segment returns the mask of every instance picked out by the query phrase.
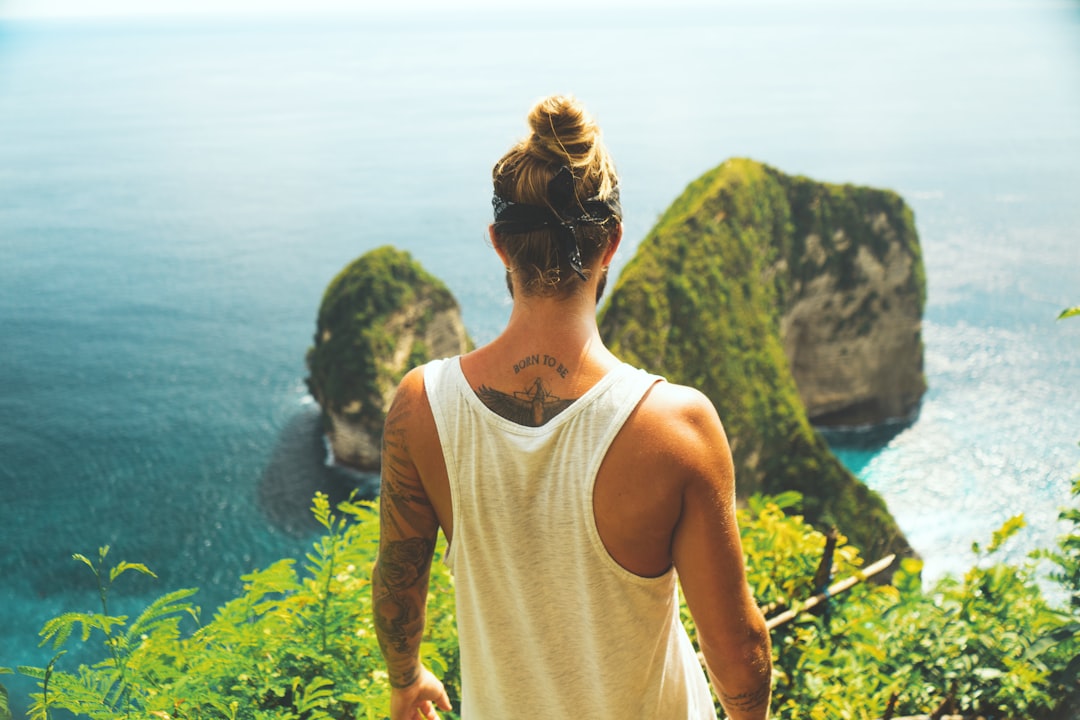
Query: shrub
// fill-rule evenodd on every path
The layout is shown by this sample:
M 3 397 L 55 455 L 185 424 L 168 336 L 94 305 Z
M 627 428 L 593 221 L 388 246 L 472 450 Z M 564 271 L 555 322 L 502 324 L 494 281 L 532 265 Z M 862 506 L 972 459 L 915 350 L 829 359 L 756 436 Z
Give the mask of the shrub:
M 154 601 L 134 620 L 109 614 L 108 593 L 113 583 L 127 572 L 153 574 L 142 565 L 124 562 L 107 567 L 108 548 L 101 548 L 96 561 L 76 555 L 99 579 L 100 613 L 66 613 L 47 622 L 40 635 L 58 651 L 46 668 L 19 667 L 19 671 L 38 679 L 40 691 L 32 697 L 32 718 L 47 720 L 54 709 L 89 717 L 276 719 L 382 718 L 388 706 L 389 689 L 371 618 L 369 572 L 379 543 L 376 503 L 348 501 L 332 514 L 325 496 L 316 495 L 312 512 L 325 530 L 300 568 L 289 558 L 245 576 L 243 594 L 220 608 L 209 623 L 201 624 L 192 589 L 176 590 Z M 888 712 L 923 715 L 941 707 L 988 718 L 1047 718 L 1077 692 L 1080 649 L 1077 571 L 1080 566 L 1080 510 L 1066 510 L 1062 516 L 1073 526 L 1056 551 L 1038 553 L 1056 564 L 1054 578 L 1071 593 L 1068 610 L 1051 607 L 1036 582 L 1034 561 L 1017 567 L 993 562 L 995 553 L 1023 523 L 1015 517 L 996 532 L 985 549 L 976 545 L 979 563 L 960 578 L 945 578 L 924 592 L 916 559 L 903 560 L 889 584 L 863 583 L 773 630 L 774 676 L 773 712 L 776 718 L 880 718 Z M 831 563 L 818 572 L 827 537 L 793 512 L 802 500 L 795 492 L 773 497 L 754 496 L 739 513 L 750 586 L 769 614 L 800 607 L 831 580 L 861 574 L 864 560 L 842 535 L 837 537 Z M 443 563 L 433 563 L 428 612 L 429 628 L 421 649 L 425 661 L 443 679 L 455 707 L 459 705 L 460 689 L 452 579 Z M 81 641 L 102 643 L 99 662 L 63 670 L 64 651 L 76 632 Z M 0 719 L 8 707 L 0 692 Z M 693 637 L 692 622 L 684 608 L 684 616 Z M 1073 488 L 1080 498 L 1080 477 Z
M 40 635 L 59 651 L 47 668 L 18 668 L 39 680 L 41 691 L 32 697 L 31 717 L 47 719 L 52 710 L 61 709 L 90 718 L 124 717 L 265 719 L 272 718 L 379 718 L 388 704 L 389 690 L 371 619 L 369 576 L 378 541 L 377 513 L 372 503 L 351 501 L 339 505 L 341 516 L 331 514 L 325 495 L 314 499 L 313 513 L 327 533 L 316 542 L 299 573 L 293 560 L 285 559 L 243 577 L 244 594 L 220 607 L 209 624 L 199 625 L 199 611 L 190 602 L 195 590 L 177 590 L 156 600 L 134 621 L 108 613 L 108 593 L 112 583 L 128 570 L 150 573 L 145 567 L 123 562 L 106 569 L 108 548 L 100 549 L 97 563 L 76 555 L 98 576 L 101 613 L 67 613 L 47 622 Z M 447 571 L 439 565 L 432 570 L 431 636 L 423 647 L 426 662 L 449 676 L 456 672 L 456 635 L 453 631 L 452 588 Z M 104 645 L 103 660 L 72 672 L 55 669 L 77 625 L 83 642 L 96 638 Z M 192 633 L 181 633 L 181 621 L 188 617 L 196 624 Z

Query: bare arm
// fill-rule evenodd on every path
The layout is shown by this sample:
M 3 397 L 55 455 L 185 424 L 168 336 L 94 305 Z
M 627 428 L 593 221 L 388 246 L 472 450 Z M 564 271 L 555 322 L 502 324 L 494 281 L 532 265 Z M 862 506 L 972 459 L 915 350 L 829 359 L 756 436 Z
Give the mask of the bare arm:
M 741 542 L 735 514 L 735 488 L 732 456 L 723 428 L 712 404 L 703 396 L 695 392 L 696 399 L 681 412 L 685 425 L 681 466 L 686 472 L 681 515 L 673 538 L 673 557 L 686 600 L 698 631 L 698 638 L 714 687 L 728 716 L 733 720 L 763 720 L 768 717 L 771 688 L 771 647 L 765 621 L 747 585 Z
M 379 553 L 372 575 L 372 593 L 375 628 L 392 687 L 391 720 L 415 719 L 417 709 L 424 717 L 436 718 L 432 702 L 445 710 L 451 709 L 441 684 L 419 661 L 419 647 L 424 633 L 429 576 L 439 524 L 410 453 L 409 428 L 419 404 L 425 401 L 421 377 L 414 373 L 403 381 L 389 411 L 385 425 L 382 452 Z

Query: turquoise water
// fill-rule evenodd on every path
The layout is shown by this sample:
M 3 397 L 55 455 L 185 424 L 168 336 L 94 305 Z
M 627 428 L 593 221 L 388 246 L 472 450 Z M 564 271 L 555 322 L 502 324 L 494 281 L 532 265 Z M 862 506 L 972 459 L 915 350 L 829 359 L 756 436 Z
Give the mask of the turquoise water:
M 1080 299 L 1080 8 L 1075 4 L 828 4 L 805 10 L 794 4 L 588 16 L 576 22 L 516 15 L 204 21 L 0 23 L 0 665 L 47 663 L 35 633 L 54 613 L 93 607 L 90 579 L 69 556 L 110 543 L 113 557 L 149 564 L 160 580 L 133 582 L 118 600 L 122 611 L 173 588 L 197 586 L 206 612 L 238 590 L 238 575 L 285 555 L 299 556 L 315 532 L 305 509 L 315 488 L 340 495 L 356 480 L 324 466 L 315 408 L 304 390 L 304 357 L 323 287 L 342 266 L 368 249 L 388 242 L 410 251 L 459 297 L 470 332 L 480 343 L 493 337 L 509 312 L 499 264 L 485 241 L 491 164 L 524 130 L 524 113 L 538 96 L 573 91 L 598 115 L 622 175 L 627 235 L 615 271 L 686 183 L 729 156 L 749 156 L 817 179 L 891 187 L 914 207 L 930 284 L 925 329 L 928 393 L 917 422 L 890 436 L 846 438 L 841 458 L 885 497 L 933 576 L 970 565 L 969 547 L 1018 511 L 1030 521 L 1009 556 L 1052 542 L 1080 452 L 1080 320 L 1056 323 L 1057 312 Z M 31 684 L 6 676 L 18 713 Z

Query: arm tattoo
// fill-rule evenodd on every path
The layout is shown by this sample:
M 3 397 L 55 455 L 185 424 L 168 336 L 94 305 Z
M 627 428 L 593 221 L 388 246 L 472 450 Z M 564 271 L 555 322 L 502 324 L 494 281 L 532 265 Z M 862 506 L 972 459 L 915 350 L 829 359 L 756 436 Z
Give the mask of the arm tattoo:
M 575 399 L 564 400 L 552 394 L 538 377 L 534 382 L 523 391 L 507 394 L 483 385 L 477 390 L 477 395 L 484 404 L 502 417 L 522 425 L 538 427 L 544 424 L 571 405 Z
M 425 593 L 432 559 L 433 543 L 425 538 L 411 538 L 406 540 L 387 543 L 381 552 L 373 577 L 373 606 L 378 640 L 388 667 L 391 686 L 406 687 L 416 680 L 418 667 L 414 662 L 416 652 L 423 634 L 425 616 L 423 599 L 417 596 Z
M 771 693 L 771 683 L 767 680 L 763 684 L 754 690 L 744 693 L 733 695 L 727 695 L 720 692 L 722 703 L 725 708 L 740 711 L 752 711 L 760 708 L 768 703 Z
M 407 534 L 406 528 L 422 527 L 431 510 L 430 502 L 414 475 L 415 471 L 408 457 L 404 426 L 410 415 L 408 408 L 391 410 L 385 425 L 382 448 L 381 519 L 383 523 L 388 523 L 398 536 Z
M 379 554 L 372 576 L 372 607 L 376 632 L 392 687 L 406 687 L 415 681 L 419 672 L 418 653 L 424 630 L 427 590 L 438 525 L 432 507 L 412 461 L 407 443 L 406 425 L 411 415 L 409 399 L 403 398 L 391 407 L 384 429 L 380 513 L 380 541 Z

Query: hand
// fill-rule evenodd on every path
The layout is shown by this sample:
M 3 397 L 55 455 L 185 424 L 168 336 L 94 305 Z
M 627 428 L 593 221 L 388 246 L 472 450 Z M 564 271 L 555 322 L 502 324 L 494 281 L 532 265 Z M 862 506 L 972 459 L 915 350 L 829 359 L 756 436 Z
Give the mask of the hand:
M 405 688 L 393 688 L 391 692 L 391 720 L 417 720 L 418 715 L 425 720 L 438 720 L 439 716 L 435 711 L 436 707 L 445 711 L 452 710 L 451 705 L 442 683 L 426 668 L 422 668 L 416 681 Z

